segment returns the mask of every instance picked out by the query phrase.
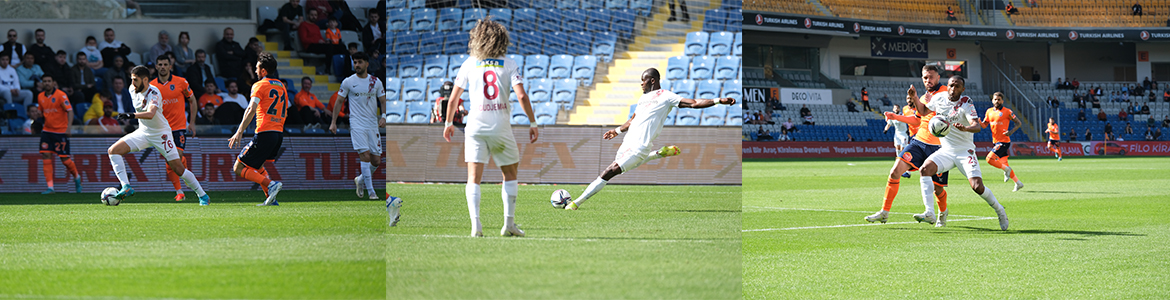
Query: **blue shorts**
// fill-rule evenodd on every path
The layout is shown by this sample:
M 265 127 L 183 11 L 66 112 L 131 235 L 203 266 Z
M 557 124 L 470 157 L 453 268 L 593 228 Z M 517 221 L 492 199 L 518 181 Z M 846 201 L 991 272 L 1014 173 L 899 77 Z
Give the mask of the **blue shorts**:
M 185 150 L 185 144 L 187 129 L 177 130 L 172 131 L 172 135 L 174 138 L 175 145 L 179 150 Z
M 238 156 L 238 160 L 247 166 L 257 169 L 261 169 L 266 161 L 274 160 L 282 145 L 282 132 L 276 131 L 265 131 L 256 134 L 250 142 L 246 145 Z
M 938 145 L 932 145 L 926 144 L 916 139 L 911 138 L 910 143 L 898 153 L 898 159 L 910 165 L 909 171 L 915 171 L 919 170 L 929 156 L 942 147 Z M 949 171 L 941 174 L 932 175 L 933 181 L 943 186 L 947 186 Z
M 998 142 L 994 144 L 994 149 L 993 153 L 997 156 L 1002 158 L 1010 156 L 1010 151 L 1011 142 Z
M 40 153 L 55 153 L 60 157 L 65 157 L 70 155 L 70 147 L 67 134 L 61 133 L 55 133 L 42 131 L 40 135 Z

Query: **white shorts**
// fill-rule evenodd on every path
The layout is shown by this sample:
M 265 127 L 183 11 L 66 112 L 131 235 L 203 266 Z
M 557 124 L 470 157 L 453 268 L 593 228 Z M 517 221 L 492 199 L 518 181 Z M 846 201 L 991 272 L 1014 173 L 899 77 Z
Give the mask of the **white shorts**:
M 159 134 L 149 134 L 145 131 L 137 130 L 119 139 L 126 143 L 130 148 L 131 152 L 136 152 L 144 150 L 148 147 L 154 147 L 159 153 L 167 161 L 175 160 L 180 158 L 178 151 L 170 131 Z
M 352 143 L 355 150 L 360 153 L 369 151 L 371 154 L 380 156 L 382 153 L 381 141 L 378 130 L 362 129 L 355 129 L 351 129 L 350 134 Z
M 941 174 L 957 167 L 968 179 L 978 177 L 982 177 L 979 163 L 979 159 L 976 155 L 973 149 L 960 150 L 940 149 L 926 159 L 931 160 L 938 166 L 937 173 Z
M 652 148 L 641 149 L 633 147 L 623 147 L 618 150 L 615 161 L 619 166 L 623 173 L 630 171 L 644 163 L 649 155 L 656 150 Z
M 908 145 L 908 142 L 909 136 L 905 134 L 895 134 L 894 139 L 894 145 L 897 146 L 904 148 Z
M 494 159 L 497 166 L 505 166 L 515 164 L 519 162 L 520 156 L 517 144 L 513 135 L 510 132 L 502 135 L 469 135 L 465 136 L 465 161 L 471 163 L 488 163 L 490 157 Z

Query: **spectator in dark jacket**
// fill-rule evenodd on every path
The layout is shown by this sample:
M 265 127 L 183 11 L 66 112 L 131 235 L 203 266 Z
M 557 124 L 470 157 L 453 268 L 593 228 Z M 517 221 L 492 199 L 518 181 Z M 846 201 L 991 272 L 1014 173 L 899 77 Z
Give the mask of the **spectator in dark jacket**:
M 234 30 L 229 27 L 224 29 L 223 33 L 223 37 L 216 45 L 216 56 L 219 67 L 218 73 L 222 76 L 230 78 L 234 78 L 244 70 L 243 63 L 244 51 L 240 45 L 234 41 Z

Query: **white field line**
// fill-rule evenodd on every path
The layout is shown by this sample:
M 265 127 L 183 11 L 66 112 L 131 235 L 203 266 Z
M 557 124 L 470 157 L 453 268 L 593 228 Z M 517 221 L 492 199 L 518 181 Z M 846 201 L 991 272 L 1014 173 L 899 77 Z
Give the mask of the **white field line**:
M 764 207 L 752 206 L 742 206 L 745 208 L 767 209 L 778 210 L 789 210 L 812 211 L 832 212 L 855 213 L 859 213 L 868 215 L 874 213 L 874 211 L 859 211 L 837 210 L 819 209 L 797 208 Z M 976 216 L 964 215 L 950 214 L 950 217 L 978 218 L 982 218 L 984 216 Z M 917 213 L 897 212 L 889 212 L 889 214 L 897 214 L 912 215 Z
M 837 228 L 849 227 L 870 226 L 889 224 L 913 224 L 921 222 L 908 222 L 868 223 L 820 226 L 791 227 L 785 228 L 746 229 L 740 232 L 751 232 L 772 231 L 789 230 L 812 229 Z M 834 210 L 820 209 L 789 208 L 769 207 L 744 206 L 746 208 L 786 210 L 817 211 L 855 213 L 869 214 L 872 212 L 860 211 Z M 947 220 L 948 223 L 953 222 L 998 219 L 996 217 L 968 216 L 964 215 L 948 215 L 951 217 L 961 217 L 966 219 L 951 219 Z M 902 213 L 890 212 L 890 214 L 900 214 L 913 215 L 913 213 Z
M 438 238 L 480 239 L 490 240 L 494 241 L 501 240 L 524 241 L 579 241 L 590 242 L 613 241 L 633 241 L 646 242 L 687 243 L 716 243 L 721 242 L 716 240 L 703 240 L 699 239 L 691 240 L 665 239 L 647 239 L 625 238 L 582 238 L 560 237 L 503 237 L 488 235 L 485 232 L 485 237 L 472 237 L 469 235 L 431 235 L 427 234 L 421 235 L 395 234 L 387 234 L 391 236 L 403 237 Z

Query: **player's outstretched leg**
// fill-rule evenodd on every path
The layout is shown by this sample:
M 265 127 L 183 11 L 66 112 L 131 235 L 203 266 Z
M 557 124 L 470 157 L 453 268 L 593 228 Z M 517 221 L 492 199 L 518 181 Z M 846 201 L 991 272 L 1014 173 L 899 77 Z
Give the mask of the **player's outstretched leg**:
M 123 199 L 127 196 L 133 196 L 135 192 L 129 183 L 126 171 L 126 164 L 123 155 L 130 152 L 130 147 L 126 144 L 124 140 L 119 140 L 108 149 L 108 156 L 115 174 L 121 185 L 121 187 L 115 197 Z
M 256 183 L 263 187 L 266 197 L 265 201 L 257 206 L 278 206 L 279 204 L 276 200 L 276 196 L 282 187 L 282 182 L 272 180 L 259 170 L 246 165 L 238 159 L 233 169 L 237 175 Z
M 997 215 L 1000 224 L 1001 230 L 1007 230 L 1009 223 L 1009 221 L 1004 208 L 997 200 L 993 193 L 985 187 L 980 177 L 974 177 L 969 179 L 973 191 L 986 201 L 995 211 Z
M 201 185 L 196 178 L 193 173 L 186 168 L 181 159 L 175 159 L 167 162 L 170 170 L 185 182 L 188 188 L 194 191 L 199 198 L 200 205 L 205 206 L 209 205 L 209 197 L 202 188 Z
M 605 187 L 609 180 L 623 172 L 617 162 L 613 162 L 597 179 L 593 181 L 579 197 L 565 206 L 565 210 L 577 210 L 583 203 Z
M 73 176 L 73 181 L 75 185 L 75 193 L 81 193 L 82 189 L 81 184 L 81 180 L 80 175 L 73 160 L 69 156 L 65 156 L 61 158 L 62 164 L 65 166 L 68 173 Z

